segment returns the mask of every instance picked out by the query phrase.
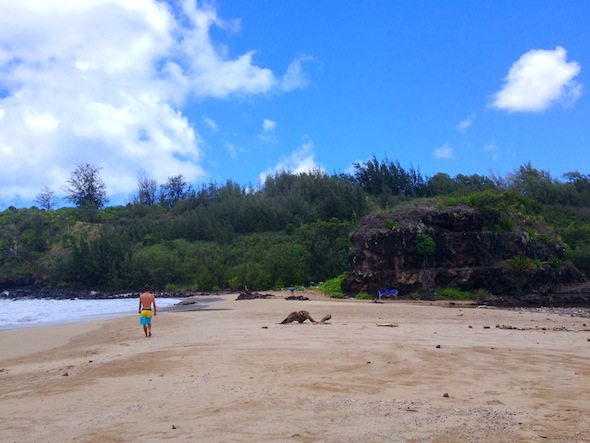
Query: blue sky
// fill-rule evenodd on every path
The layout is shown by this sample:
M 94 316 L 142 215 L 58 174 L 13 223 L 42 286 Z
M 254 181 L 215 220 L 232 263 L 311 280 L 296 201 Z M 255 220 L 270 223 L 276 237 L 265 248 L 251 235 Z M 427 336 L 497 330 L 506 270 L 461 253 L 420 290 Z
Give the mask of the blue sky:
M 372 158 L 397 160 L 405 167 L 414 166 L 427 177 L 437 173 L 506 175 L 528 162 L 558 178 L 570 170 L 590 174 L 590 1 L 475 1 L 225 0 L 214 2 L 133 0 L 1 0 L 0 31 L 0 208 L 28 206 L 45 185 L 61 196 L 63 186 L 78 163 L 99 165 L 112 204 L 124 204 L 136 190 L 139 171 L 161 183 L 180 173 L 196 187 L 211 181 L 221 184 L 230 179 L 242 185 L 256 186 L 266 175 L 282 170 L 297 172 L 323 168 L 328 174 L 352 171 L 352 164 Z

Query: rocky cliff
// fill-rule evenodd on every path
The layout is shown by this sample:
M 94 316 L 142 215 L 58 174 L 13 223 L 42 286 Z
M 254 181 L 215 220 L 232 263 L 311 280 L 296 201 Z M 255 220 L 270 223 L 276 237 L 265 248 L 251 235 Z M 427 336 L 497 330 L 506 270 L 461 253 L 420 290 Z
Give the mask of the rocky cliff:
M 529 219 L 515 220 L 503 228 L 475 207 L 457 205 L 440 209 L 433 205 L 423 205 L 386 214 L 372 215 L 363 219 L 356 231 L 351 234 L 353 251 L 350 257 L 352 270 L 343 283 L 343 289 L 348 295 L 364 291 L 374 295 L 379 290 L 396 288 L 402 298 L 414 293 L 427 294 L 438 288 L 456 287 L 463 290 L 485 289 L 495 295 L 515 294 L 521 290 L 515 282 L 515 270 L 504 261 L 517 257 L 526 257 L 536 264 L 532 269 L 520 272 L 525 275 L 522 285 L 523 293 L 552 294 L 564 285 L 585 282 L 585 276 L 566 260 L 564 246 L 547 226 Z M 431 253 L 421 253 L 416 241 L 421 233 L 435 241 Z

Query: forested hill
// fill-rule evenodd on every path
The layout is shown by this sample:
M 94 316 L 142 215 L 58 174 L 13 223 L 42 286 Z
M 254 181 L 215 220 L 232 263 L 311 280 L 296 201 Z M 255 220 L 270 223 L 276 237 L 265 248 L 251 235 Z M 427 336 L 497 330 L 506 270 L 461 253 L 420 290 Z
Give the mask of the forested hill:
M 565 254 L 558 259 L 570 261 L 586 275 L 590 275 L 590 175 L 571 171 L 558 179 L 527 164 L 505 177 L 494 177 L 438 174 L 424 178 L 417 169 L 403 169 L 398 162 L 373 160 L 355 166 L 355 174 L 329 175 L 319 171 L 300 174 L 281 173 L 270 177 L 256 191 L 229 181 L 223 185 L 211 184 L 194 188 L 179 177 L 174 177 L 157 189 L 156 184 L 140 176 L 137 193 L 126 206 L 103 207 L 90 197 L 75 201 L 76 207 L 51 208 L 10 208 L 0 213 L 0 289 L 28 286 L 136 290 L 149 281 L 156 289 L 202 291 L 248 288 L 262 290 L 324 281 L 350 271 L 351 243 L 349 237 L 363 216 L 399 211 L 416 204 L 485 206 L 486 211 L 503 211 L 502 223 L 485 229 L 508 231 L 522 225 L 511 218 L 528 217 L 552 230 L 565 247 Z

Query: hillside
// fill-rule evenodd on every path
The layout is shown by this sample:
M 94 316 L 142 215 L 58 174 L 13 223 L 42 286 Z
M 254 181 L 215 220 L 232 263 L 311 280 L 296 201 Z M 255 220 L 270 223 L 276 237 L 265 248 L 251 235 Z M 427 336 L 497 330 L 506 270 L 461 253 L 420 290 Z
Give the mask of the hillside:
M 447 289 L 481 290 L 518 297 L 528 292 L 547 293 L 557 290 L 556 285 L 583 281 L 590 273 L 590 176 L 570 172 L 563 183 L 527 165 L 504 178 L 438 174 L 424 178 L 415 169 L 405 170 L 397 163 L 372 161 L 356 167 L 355 175 L 328 175 L 320 171 L 299 174 L 281 173 L 268 178 L 256 191 L 228 181 L 225 185 L 207 184 L 196 190 L 189 186 L 172 199 L 133 199 L 129 205 L 99 208 L 89 206 L 49 209 L 11 207 L 0 213 L 0 290 L 23 287 L 131 292 L 149 282 L 157 290 L 195 292 L 250 289 L 258 291 L 325 281 L 347 273 L 344 289 L 349 294 L 395 287 L 406 296 L 425 296 Z

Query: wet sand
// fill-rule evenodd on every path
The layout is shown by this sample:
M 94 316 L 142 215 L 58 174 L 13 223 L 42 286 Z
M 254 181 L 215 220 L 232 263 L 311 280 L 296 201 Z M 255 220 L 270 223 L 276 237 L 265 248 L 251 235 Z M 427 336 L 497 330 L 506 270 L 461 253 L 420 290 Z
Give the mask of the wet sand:
M 315 295 L 308 301 L 286 301 L 284 291 L 274 298 L 236 301 L 237 294 L 226 295 L 206 308 L 162 312 L 154 319 L 153 337 L 145 339 L 137 315 L 106 321 L 0 331 L 0 442 L 159 442 L 164 441 L 239 442 L 590 442 L 590 319 L 539 312 L 463 308 L 404 302 L 334 301 Z M 330 313 L 333 317 L 327 324 L 279 324 L 290 312 L 305 309 L 317 320 Z

